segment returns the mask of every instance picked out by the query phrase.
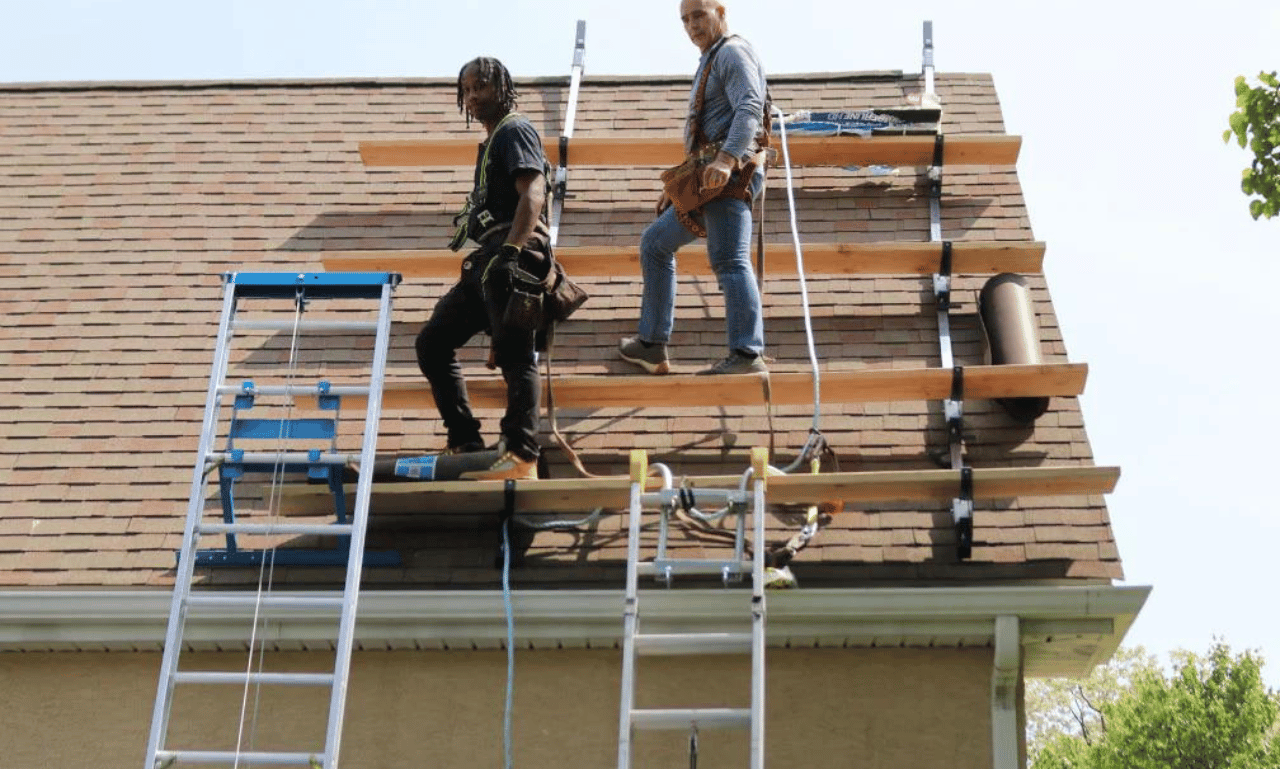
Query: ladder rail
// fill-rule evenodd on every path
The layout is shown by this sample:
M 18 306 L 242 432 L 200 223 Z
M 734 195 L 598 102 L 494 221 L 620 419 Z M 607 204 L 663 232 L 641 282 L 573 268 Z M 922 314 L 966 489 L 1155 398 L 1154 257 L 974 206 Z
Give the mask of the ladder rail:
M 568 155 L 569 142 L 572 138 L 576 116 L 578 95 L 580 84 L 584 69 L 585 51 L 585 20 L 578 20 L 575 32 L 575 45 L 566 110 L 564 127 L 560 139 L 560 149 L 554 181 L 549 220 L 549 243 L 554 248 L 558 243 L 558 236 L 567 187 Z
M 764 769 L 765 655 L 766 642 L 765 623 L 766 603 L 765 588 L 765 528 L 767 472 L 767 451 L 757 448 L 753 453 L 753 509 L 752 513 L 753 537 L 752 596 L 751 602 L 752 622 L 752 638 L 751 661 L 752 668 L 751 699 L 751 732 L 750 769 Z
M 194 554 L 198 536 L 197 529 L 204 512 L 204 490 L 206 481 L 203 458 L 208 455 L 213 446 L 221 403 L 220 384 L 224 381 L 229 359 L 230 330 L 236 308 L 235 286 L 233 281 L 225 279 L 222 312 L 208 390 L 197 457 L 194 467 L 187 515 L 184 527 L 182 552 Z M 195 557 L 181 558 L 177 568 L 161 664 L 161 670 L 154 707 L 144 769 L 155 769 L 156 758 L 162 750 L 167 732 L 181 637 L 186 616 L 186 606 L 195 567 Z
M 630 494 L 626 584 L 624 603 L 623 659 L 618 754 L 618 769 L 631 769 L 632 712 L 635 704 L 634 693 L 636 666 L 636 636 L 638 629 L 638 576 L 639 544 L 641 528 L 642 500 L 647 473 L 647 462 L 645 453 L 641 450 L 633 450 L 631 457 L 631 490 Z

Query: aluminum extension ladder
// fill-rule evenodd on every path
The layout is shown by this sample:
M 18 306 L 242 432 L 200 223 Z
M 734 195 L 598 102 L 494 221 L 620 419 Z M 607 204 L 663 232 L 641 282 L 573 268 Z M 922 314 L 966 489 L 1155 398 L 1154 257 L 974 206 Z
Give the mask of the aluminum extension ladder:
M 222 766 L 287 766 L 337 768 L 354 631 L 373 473 L 359 472 L 355 504 L 347 520 L 341 479 L 347 464 L 373 468 L 391 323 L 391 297 L 401 275 L 392 273 L 233 273 L 224 275 L 223 306 L 172 601 L 144 769 L 195 764 Z M 240 735 L 234 750 L 172 749 L 166 744 L 176 685 L 242 686 L 247 694 L 252 686 L 291 686 L 330 689 L 325 745 L 291 752 L 244 751 Z M 250 670 L 235 672 L 178 670 L 188 616 L 229 611 L 282 623 L 290 612 L 332 612 L 335 624 L 335 660 L 332 672 L 281 673 Z M 299 385 L 292 375 L 280 386 L 231 385 L 226 380 L 233 338 L 236 331 L 292 332 L 291 361 L 301 332 L 374 333 L 368 386 Z M 339 562 L 346 565 L 344 592 L 306 596 L 245 592 L 193 590 L 194 569 L 208 551 L 196 550 L 202 535 L 226 536 L 228 545 L 218 556 L 239 566 L 284 563 L 335 563 L 322 552 L 304 551 L 304 560 L 285 560 L 292 550 L 243 551 L 236 546 L 235 536 L 337 537 Z M 271 473 L 273 478 L 300 473 L 312 481 L 328 481 L 335 494 L 337 522 L 328 524 L 261 523 L 236 520 L 232 481 L 247 472 Z M 331 419 L 249 419 L 242 415 L 257 399 L 272 396 L 283 399 L 291 416 L 294 397 L 316 397 L 322 410 L 336 410 L 342 395 L 365 396 L 367 404 L 359 456 L 336 453 L 337 416 Z M 377 321 L 349 321 L 351 301 L 344 301 L 342 320 L 303 321 L 303 312 L 313 300 L 368 300 L 377 300 Z M 236 319 L 242 300 L 252 300 L 255 313 L 263 304 L 278 308 L 282 299 L 292 303 L 292 320 Z M 214 470 L 218 472 L 223 515 L 216 522 L 207 514 L 206 487 Z M 242 446 L 256 437 L 262 445 L 274 442 L 274 450 L 251 452 Z M 301 440 L 328 445 L 299 452 L 294 446 Z M 236 398 L 228 425 L 223 401 L 226 395 Z M 226 449 L 214 448 L 220 436 L 225 436 Z M 219 565 L 218 560 L 203 559 L 204 565 Z
M 618 769 L 631 769 L 634 730 L 690 730 L 691 751 L 695 751 L 697 729 L 749 729 L 751 769 L 764 769 L 765 646 L 765 499 L 768 451 L 760 447 L 752 451 L 751 489 L 731 491 L 672 489 L 668 482 L 657 492 L 644 491 L 649 470 L 644 451 L 632 451 L 629 534 L 624 623 Z M 642 634 L 640 628 L 638 581 L 640 575 L 654 576 L 670 585 L 674 577 L 681 575 L 720 575 L 726 584 L 751 574 L 750 632 L 733 632 Z M 751 654 L 750 708 L 681 708 L 639 709 L 635 707 L 636 655 L 727 654 Z M 731 514 L 737 516 L 733 557 L 725 560 L 675 559 L 666 557 L 666 543 L 669 517 L 678 505 L 692 506 L 695 494 L 698 501 L 729 505 Z M 656 558 L 640 563 L 639 554 L 642 510 L 657 505 L 662 512 Z M 751 507 L 753 555 L 749 561 L 744 558 L 747 501 Z

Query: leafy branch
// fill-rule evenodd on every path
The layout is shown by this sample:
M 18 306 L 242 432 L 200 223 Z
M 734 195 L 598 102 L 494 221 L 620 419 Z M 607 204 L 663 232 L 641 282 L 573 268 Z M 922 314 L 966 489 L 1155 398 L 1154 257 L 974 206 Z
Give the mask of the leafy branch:
M 1223 142 L 1229 142 L 1234 136 L 1240 148 L 1248 148 L 1254 156 L 1250 166 L 1242 172 L 1241 190 L 1252 198 L 1249 202 L 1249 212 L 1255 220 L 1264 216 L 1269 219 L 1280 214 L 1280 80 L 1275 72 L 1260 72 L 1258 76 L 1260 84 L 1252 87 L 1243 76 L 1235 78 L 1235 88 L 1237 109 L 1229 117 L 1229 129 L 1223 132 Z

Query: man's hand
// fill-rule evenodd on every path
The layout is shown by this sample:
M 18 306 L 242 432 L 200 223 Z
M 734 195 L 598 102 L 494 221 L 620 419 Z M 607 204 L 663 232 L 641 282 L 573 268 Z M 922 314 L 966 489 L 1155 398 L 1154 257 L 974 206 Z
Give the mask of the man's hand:
M 737 164 L 737 159 L 723 151 L 719 151 L 716 156 L 703 172 L 701 182 L 701 191 L 707 191 L 719 189 L 727 184 L 731 174 Z
M 671 206 L 672 202 L 670 198 L 664 190 L 661 195 L 655 206 L 655 210 L 658 215 L 661 215 L 665 210 Z

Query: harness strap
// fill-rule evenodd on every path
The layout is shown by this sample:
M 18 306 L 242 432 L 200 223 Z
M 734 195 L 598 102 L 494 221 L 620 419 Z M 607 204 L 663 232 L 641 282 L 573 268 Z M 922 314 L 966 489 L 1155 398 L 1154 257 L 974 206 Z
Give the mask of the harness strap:
M 477 200 L 477 193 L 483 192 L 487 195 L 487 175 L 489 155 L 494 140 L 499 132 L 507 123 L 516 118 L 522 117 L 521 113 L 513 112 L 507 114 L 494 128 L 485 144 L 485 149 L 481 160 L 479 179 L 465 200 L 462 210 L 454 216 L 455 232 L 449 243 L 450 250 L 458 251 L 466 241 L 472 211 L 484 201 Z M 511 223 L 507 223 L 508 229 Z

